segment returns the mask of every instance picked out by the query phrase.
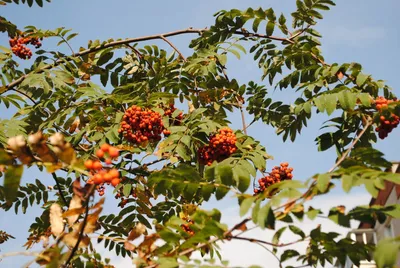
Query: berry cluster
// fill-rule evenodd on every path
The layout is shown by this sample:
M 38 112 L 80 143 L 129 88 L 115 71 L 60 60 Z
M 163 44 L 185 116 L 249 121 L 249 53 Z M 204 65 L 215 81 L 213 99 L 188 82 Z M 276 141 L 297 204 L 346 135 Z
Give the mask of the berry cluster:
M 117 148 L 113 147 L 108 144 L 103 144 L 100 148 L 96 153 L 96 156 L 101 159 L 105 158 L 105 162 L 106 164 L 110 164 L 112 163 L 112 159 L 119 157 L 119 151 Z
M 280 166 L 275 166 L 270 173 L 266 176 L 258 180 L 259 186 L 259 188 L 254 189 L 254 193 L 257 194 L 261 193 L 267 188 L 272 185 L 281 181 L 287 180 L 291 180 L 293 176 L 292 174 L 293 168 L 289 167 L 288 168 L 289 164 L 286 162 L 280 164 Z
M 14 54 L 22 59 L 30 59 L 32 55 L 32 51 L 25 45 L 29 44 L 35 46 L 35 48 L 39 48 L 41 45 L 41 41 L 40 43 L 39 38 L 27 37 L 14 37 L 9 40 L 9 42 L 11 49 Z
M 188 223 L 182 224 L 181 223 L 181 227 L 185 233 L 186 233 L 190 236 L 192 236 L 196 233 L 190 228 L 191 227 L 189 226 L 194 224 L 194 221 L 186 217 L 181 218 Z
M 209 144 L 200 148 L 198 151 L 199 158 L 199 162 L 205 165 L 211 165 L 215 161 L 219 162 L 227 158 L 237 150 L 237 148 L 235 144 L 237 139 L 235 135 L 231 129 L 226 127 L 219 130 L 219 133 L 215 134 L 210 137 Z
M 93 184 L 97 184 L 97 190 L 100 196 L 104 195 L 104 184 L 110 184 L 115 187 L 121 182 L 120 175 L 119 171 L 114 168 L 108 169 L 104 169 L 103 165 L 100 161 L 96 160 L 89 160 L 91 159 L 85 161 L 84 166 L 89 170 L 92 175 L 86 183 Z M 112 159 L 118 158 L 119 154 L 118 149 L 107 144 L 103 144 L 100 148 L 95 154 L 101 159 L 106 156 L 105 163 L 109 165 L 112 163 Z
M 124 137 L 129 141 L 133 143 L 140 144 L 149 141 L 153 142 L 161 140 L 161 135 L 164 129 L 164 128 L 161 116 L 158 112 L 153 111 L 149 109 L 142 108 L 135 105 L 127 109 L 123 117 L 123 121 L 121 122 L 121 126 L 118 132 L 123 134 Z
M 400 117 L 392 113 L 388 116 L 385 116 L 384 114 L 389 104 L 393 102 L 397 101 L 397 99 L 392 100 L 388 100 L 385 98 L 381 96 L 382 97 L 379 97 L 375 100 L 376 108 L 381 115 L 380 116 L 380 125 L 375 129 L 378 133 L 379 138 L 382 139 L 386 138 L 391 131 L 399 125 L 400 121 Z M 386 115 L 388 115 L 388 112 L 386 112 Z

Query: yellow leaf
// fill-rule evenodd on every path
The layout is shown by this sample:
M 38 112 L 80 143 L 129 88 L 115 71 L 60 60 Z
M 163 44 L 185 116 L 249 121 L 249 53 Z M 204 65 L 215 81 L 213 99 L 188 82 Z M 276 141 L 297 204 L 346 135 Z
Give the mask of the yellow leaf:
M 58 170 L 62 168 L 63 166 L 61 162 L 56 162 L 58 163 L 43 163 L 43 164 L 46 168 L 47 172 L 52 173 L 53 173 Z

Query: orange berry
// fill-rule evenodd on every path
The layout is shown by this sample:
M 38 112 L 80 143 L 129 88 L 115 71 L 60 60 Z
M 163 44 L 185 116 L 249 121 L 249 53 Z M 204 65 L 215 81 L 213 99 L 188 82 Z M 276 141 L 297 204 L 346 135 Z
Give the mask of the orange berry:
M 114 178 L 113 180 L 112 178 L 111 185 L 115 187 L 120 183 L 120 179 L 118 178 Z
M 107 173 L 103 175 L 103 178 L 105 182 L 110 183 L 112 181 L 113 177 L 110 173 Z
M 93 169 L 93 161 L 89 159 L 90 160 L 86 160 L 84 163 L 85 167 L 88 169 Z
M 104 145 L 100 145 L 102 146 L 100 147 L 102 151 L 107 152 L 109 151 L 110 145 L 108 144 L 102 144 Z
M 105 161 L 105 163 L 109 165 L 112 164 L 112 160 L 109 158 L 108 157 Z
M 95 176 L 94 174 L 93 181 L 94 183 L 98 185 L 103 183 L 103 178 L 100 174 L 96 174 Z
M 114 147 L 110 147 L 109 150 L 109 155 L 111 158 L 115 158 L 119 156 L 119 151 L 118 149 Z
M 104 152 L 104 151 L 100 149 L 96 151 L 96 156 L 100 158 L 103 158 L 105 153 Z
M 116 169 L 111 169 L 109 172 L 109 173 L 112 177 L 113 178 L 119 178 L 119 174 L 120 175 L 118 170 Z
M 103 166 L 102 165 L 100 162 L 101 161 L 94 161 L 93 164 L 93 169 L 98 170 L 102 169 Z

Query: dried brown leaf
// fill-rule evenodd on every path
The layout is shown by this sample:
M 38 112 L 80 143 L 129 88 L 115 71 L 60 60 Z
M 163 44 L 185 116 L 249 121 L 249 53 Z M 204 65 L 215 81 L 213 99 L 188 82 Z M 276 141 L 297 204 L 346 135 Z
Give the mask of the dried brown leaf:
M 59 204 L 55 203 L 51 205 L 50 210 L 50 221 L 51 231 L 55 236 L 59 236 L 63 231 L 64 230 L 64 226 L 62 214 L 62 210 Z
M 142 223 L 138 223 L 132 230 L 130 233 L 128 237 L 128 240 L 134 240 L 146 232 L 146 228 Z
M 84 208 L 82 208 L 82 201 L 80 197 L 74 194 L 70 202 L 69 209 L 69 210 L 62 215 L 65 217 L 67 217 L 68 223 L 71 226 L 76 222 L 79 217 L 79 215 L 83 213 L 84 212 Z
M 66 234 L 63 238 L 63 242 L 69 247 L 74 247 L 78 241 L 79 233 L 77 232 L 73 232 Z M 83 248 L 88 246 L 90 242 L 90 238 L 88 236 L 84 235 L 83 236 L 79 244 L 79 248 Z
M 98 215 L 95 215 L 91 214 L 93 215 L 89 215 L 87 219 L 86 225 L 84 229 L 84 233 L 88 233 L 86 234 L 92 233 L 97 230 L 100 229 L 100 225 L 98 223 Z
M 127 241 L 125 241 L 124 244 L 124 248 L 129 251 L 132 251 L 136 249 L 136 246 L 131 243 Z

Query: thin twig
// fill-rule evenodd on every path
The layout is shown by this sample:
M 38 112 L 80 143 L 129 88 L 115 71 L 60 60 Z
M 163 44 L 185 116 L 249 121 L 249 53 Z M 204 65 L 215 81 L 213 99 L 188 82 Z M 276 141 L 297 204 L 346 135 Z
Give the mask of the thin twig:
M 242 123 L 243 131 L 246 136 L 247 134 L 247 128 L 246 124 L 245 117 L 243 109 L 242 104 L 238 99 L 237 96 L 236 98 L 238 102 L 239 107 L 241 115 Z
M 330 173 L 334 170 L 342 163 L 353 148 L 363 135 L 372 124 L 373 122 L 372 120 L 368 120 L 363 129 L 356 137 L 353 141 L 349 147 L 346 151 L 341 157 L 335 164 L 335 165 L 327 172 Z
M 173 45 L 167 38 L 166 39 L 164 35 L 160 35 L 160 38 L 171 46 L 179 55 L 183 60 L 184 61 L 186 62 L 187 61 L 183 54 L 179 51 L 175 45 Z
M 0 259 L 2 259 L 8 257 L 23 255 L 24 256 L 32 256 L 36 257 L 40 256 L 40 253 L 28 251 L 24 251 L 20 252 L 13 252 L 5 253 L 0 255 Z
M 79 245 L 82 239 L 84 234 L 84 230 L 86 226 L 89 213 L 89 204 L 90 198 L 95 189 L 95 185 L 93 183 L 89 189 L 86 196 L 85 197 L 85 214 L 79 233 L 78 239 L 69 256 L 66 262 L 65 263 L 64 267 L 68 267 L 69 264 L 79 247 Z
M 295 39 L 297 37 L 302 34 L 306 31 L 312 26 L 310 25 L 307 26 L 307 27 L 301 30 L 297 33 L 293 35 L 289 38 L 287 39 L 291 40 Z
M 259 243 L 275 247 L 284 247 L 292 245 L 298 243 L 308 241 L 304 239 L 297 240 L 292 242 L 286 243 L 277 244 L 273 243 L 258 239 L 243 237 L 236 236 L 232 236 L 231 239 L 242 240 L 254 243 Z
M 264 245 L 260 243 L 256 242 L 254 243 L 262 247 L 269 252 L 276 258 L 279 263 L 279 267 L 282 268 L 282 265 L 280 259 L 275 255 L 277 254 L 275 254 L 268 248 Z
M 155 73 L 155 70 L 150 62 L 146 60 L 142 54 L 134 47 L 129 44 L 127 44 L 125 45 L 131 49 L 131 50 L 135 52 L 138 57 L 146 62 L 149 66 L 151 70 Z
M 37 105 L 37 102 L 31 97 L 25 93 L 17 89 L 12 88 L 11 90 L 12 90 L 24 96 L 30 100 L 34 105 Z
M 60 197 L 62 200 L 65 206 L 68 207 L 68 203 L 65 198 L 61 189 L 61 187 L 58 180 L 57 176 L 54 172 L 50 173 L 52 174 L 54 180 L 55 180 L 57 187 Z
M 75 54 L 75 53 L 68 41 L 60 34 L 61 35 L 58 35 L 67 45 L 71 51 L 72 52 L 72 56 L 76 55 Z

